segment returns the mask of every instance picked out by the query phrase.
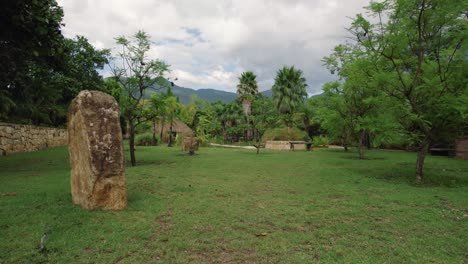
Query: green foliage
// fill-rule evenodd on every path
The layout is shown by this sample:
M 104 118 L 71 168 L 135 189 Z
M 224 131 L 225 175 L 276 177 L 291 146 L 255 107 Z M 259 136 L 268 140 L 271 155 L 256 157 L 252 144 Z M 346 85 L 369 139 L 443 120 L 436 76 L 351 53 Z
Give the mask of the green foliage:
M 263 141 L 276 140 L 283 140 L 288 141 L 286 140 L 299 141 L 303 141 L 303 140 L 308 138 L 308 136 L 306 132 L 301 130 L 297 128 L 293 128 L 281 127 L 283 128 L 278 128 L 270 129 L 266 130 L 266 131 L 263 137 Z
M 69 103 L 81 90 L 87 89 L 103 90 L 103 81 L 95 69 L 100 68 L 107 62 L 108 50 L 96 50 L 85 37 L 78 36 L 74 39 L 67 39 L 62 36 L 61 31 L 63 11 L 54 0 L 37 1 L 33 0 L 20 0 L 18 1 L 3 1 L 0 7 L 2 14 L 0 18 L 0 54 L 2 62 L 0 66 L 0 120 L 9 122 L 59 126 L 66 123 L 66 117 Z
M 328 138 L 329 137 L 323 136 L 316 136 L 318 137 L 313 137 L 313 145 L 316 146 L 327 146 L 330 142 Z
M 306 88 L 307 86 L 306 81 L 302 74 L 302 70 L 296 70 L 294 66 L 288 67 L 284 66 L 283 68 L 278 71 L 275 80 L 273 87 L 273 97 L 274 103 L 278 111 L 283 114 L 293 114 L 295 111 L 304 100 L 307 95 Z
M 137 134 L 135 138 L 135 144 L 138 146 L 151 146 L 152 144 L 153 137 L 152 133 L 144 133 L 142 134 Z M 160 140 L 158 136 L 157 137 L 157 141 L 160 142 L 159 140 Z
M 279 122 L 279 114 L 274 107 L 272 100 L 263 95 L 259 94 L 254 99 L 252 103 L 252 113 L 248 118 L 249 122 L 248 124 L 252 129 L 254 136 L 255 146 L 257 149 L 257 154 L 259 151 L 259 149 L 263 141 L 263 137 L 267 129 L 277 127 Z
M 160 60 L 152 60 L 147 57 L 151 46 L 150 36 L 143 31 L 139 31 L 130 38 L 122 36 L 116 38 L 116 43 L 120 46 L 122 51 L 117 54 L 118 59 L 115 59 L 111 67 L 114 76 L 113 77 L 122 87 L 123 91 L 120 95 L 120 105 L 121 111 L 128 123 L 129 127 L 129 139 L 131 159 L 132 166 L 136 166 L 136 160 L 134 146 L 136 127 L 142 123 L 155 118 L 156 110 L 149 107 L 149 103 L 142 99 L 147 89 L 155 84 L 160 83 L 160 79 L 169 71 L 169 65 Z M 173 115 L 172 107 L 169 114 L 172 119 Z
M 240 98 L 248 98 L 249 96 L 253 96 L 257 94 L 258 92 L 258 87 L 256 79 L 256 75 L 252 72 L 250 71 L 246 71 L 248 72 L 243 72 L 239 78 L 239 83 L 237 86 L 237 93 Z
M 379 69 L 375 57 L 369 56 L 353 45 L 349 44 L 345 45 L 338 45 L 330 56 L 323 59 L 330 71 L 337 74 L 342 81 L 327 83 L 324 87 L 324 95 L 326 98 L 326 102 L 322 103 L 322 117 L 324 121 L 324 126 L 335 141 L 340 141 L 343 145 L 356 144 L 359 149 L 359 158 L 363 160 L 365 141 L 372 135 L 385 133 L 390 130 L 397 130 L 396 121 L 389 118 L 388 114 L 392 108 L 392 104 L 388 97 L 380 91 L 378 84 L 373 77 Z
M 467 124 L 466 114 L 468 110 L 468 104 L 465 97 L 467 88 L 468 76 L 468 64 L 466 59 L 467 49 L 464 43 L 468 37 L 468 22 L 466 18 L 466 3 L 456 0 L 442 1 L 432 0 L 422 1 L 403 0 L 399 1 L 386 1 L 380 4 L 372 3 L 368 8 L 371 15 L 377 18 L 373 24 L 361 15 L 357 15 L 348 30 L 356 37 L 358 49 L 364 53 L 358 57 L 363 59 L 371 58 L 375 66 L 369 77 L 381 91 L 393 99 L 394 111 L 395 116 L 402 128 L 415 143 L 419 150 L 416 175 L 417 180 L 421 182 L 425 154 L 430 146 L 444 136 L 453 138 L 462 132 L 463 125 Z M 388 19 L 381 18 L 388 13 Z

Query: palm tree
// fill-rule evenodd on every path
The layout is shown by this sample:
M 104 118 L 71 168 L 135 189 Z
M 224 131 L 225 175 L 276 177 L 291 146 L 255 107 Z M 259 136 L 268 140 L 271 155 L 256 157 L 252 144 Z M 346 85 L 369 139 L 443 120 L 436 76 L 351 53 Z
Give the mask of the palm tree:
M 239 140 L 240 128 L 241 125 L 244 118 L 241 107 L 236 102 L 232 102 L 232 103 L 226 105 L 225 111 L 223 116 L 222 119 L 224 121 L 226 128 L 226 134 L 228 134 L 230 139 L 231 143 Z
M 247 124 L 250 124 L 249 116 L 251 115 L 252 101 L 253 97 L 258 93 L 258 87 L 256 79 L 256 75 L 251 71 L 243 72 L 239 79 L 239 83 L 237 86 L 237 92 L 239 97 L 242 102 L 242 108 L 245 116 L 247 120 Z M 253 136 L 253 131 L 249 129 L 244 131 L 246 140 L 251 140 Z
M 252 96 L 256 95 L 258 92 L 258 87 L 256 79 L 256 75 L 252 72 L 250 71 L 246 71 L 248 72 L 243 72 L 241 76 L 239 78 L 239 83 L 237 86 L 237 92 L 239 97 L 242 101 L 243 110 L 245 115 L 247 116 L 251 114 L 251 102 Z
M 307 87 L 306 80 L 303 76 L 301 70 L 296 70 L 293 66 L 289 67 L 285 66 L 278 71 L 275 80 L 275 82 L 272 88 L 273 90 L 273 100 L 277 109 L 280 113 L 284 115 L 286 125 L 290 128 L 292 124 L 292 116 L 295 112 L 298 107 L 303 103 L 307 95 L 306 88 Z

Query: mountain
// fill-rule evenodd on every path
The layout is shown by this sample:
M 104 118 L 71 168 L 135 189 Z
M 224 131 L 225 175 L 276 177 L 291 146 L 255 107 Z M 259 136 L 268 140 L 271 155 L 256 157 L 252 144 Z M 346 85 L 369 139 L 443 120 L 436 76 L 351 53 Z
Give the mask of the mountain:
M 149 88 L 145 93 L 145 98 L 149 98 L 152 93 L 157 93 L 166 92 L 168 86 L 171 86 L 172 92 L 174 96 L 178 97 L 180 102 L 184 104 L 189 104 L 193 95 L 197 96 L 197 98 L 202 100 L 206 100 L 210 102 L 220 101 L 226 103 L 230 103 L 237 98 L 237 94 L 232 92 L 228 92 L 214 89 L 200 89 L 196 90 L 189 88 L 179 86 L 164 79 L 160 79 L 160 84 L 156 84 Z M 272 90 L 268 90 L 261 93 L 269 97 L 272 97 Z
M 171 86 L 173 95 L 179 98 L 179 101 L 184 104 L 189 104 L 193 95 L 197 96 L 198 99 L 205 100 L 212 102 L 217 101 L 221 101 L 225 103 L 229 103 L 233 101 L 237 98 L 237 94 L 235 93 L 223 91 L 212 89 L 202 89 L 196 90 L 179 86 L 175 84 L 172 87 L 170 81 L 164 80 L 165 81 L 164 85 L 156 84 L 149 88 L 145 93 L 145 98 L 149 98 L 152 93 L 164 93 L 167 91 L 167 87 Z
M 268 89 L 270 90 L 266 90 L 260 93 L 262 93 L 262 94 L 270 98 L 274 97 L 273 96 L 272 89 Z

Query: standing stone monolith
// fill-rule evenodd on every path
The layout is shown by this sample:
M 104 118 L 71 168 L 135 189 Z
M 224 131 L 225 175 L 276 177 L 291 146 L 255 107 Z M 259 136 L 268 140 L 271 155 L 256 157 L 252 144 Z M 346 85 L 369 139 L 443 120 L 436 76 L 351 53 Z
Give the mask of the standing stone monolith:
M 68 119 L 69 148 L 71 171 L 71 190 L 73 202 L 87 209 L 97 209 L 120 210 L 127 207 L 127 196 L 126 181 L 124 171 L 124 160 L 121 129 L 120 125 L 118 104 L 113 97 L 103 92 L 83 90 L 73 100 L 69 108 Z

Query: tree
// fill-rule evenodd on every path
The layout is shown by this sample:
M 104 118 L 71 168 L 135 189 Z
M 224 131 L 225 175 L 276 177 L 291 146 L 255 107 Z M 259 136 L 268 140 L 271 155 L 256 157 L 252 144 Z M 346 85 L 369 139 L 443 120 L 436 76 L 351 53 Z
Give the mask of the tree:
M 77 36 L 73 39 L 65 39 L 63 47 L 66 52 L 65 57 L 64 75 L 69 79 L 66 87 L 64 87 L 63 96 L 65 101 L 70 101 L 82 90 L 88 89 L 89 90 L 103 90 L 103 78 L 95 69 L 103 69 L 108 62 L 110 51 L 109 49 L 95 49 L 84 36 Z
M 239 78 L 239 83 L 237 86 L 237 93 L 241 101 L 244 114 L 247 120 L 247 124 L 250 124 L 249 115 L 250 117 L 252 105 L 251 107 L 253 98 L 258 92 L 258 87 L 256 79 L 256 75 L 250 71 L 246 71 L 248 72 L 243 72 Z M 251 140 L 252 136 L 252 132 L 249 128 L 245 132 L 245 140 Z
M 323 100 L 325 96 L 324 94 L 318 94 L 320 95 L 315 95 L 307 99 L 305 103 L 300 106 L 296 115 L 296 119 L 298 122 L 297 128 L 303 126 L 304 130 L 306 131 L 309 138 L 311 139 L 316 136 L 320 136 L 326 133 L 321 124 L 321 120 L 320 111 L 321 107 L 323 104 Z
M 342 82 L 335 82 L 324 86 L 325 95 L 330 98 L 331 107 L 328 108 L 329 111 L 336 112 L 336 115 L 330 115 L 334 120 L 327 123 L 329 130 L 334 129 L 338 130 L 333 132 L 340 135 L 344 142 L 351 140 L 357 143 L 358 149 L 359 159 L 364 159 L 364 147 L 367 143 L 370 134 L 379 131 L 382 124 L 379 114 L 379 107 L 386 99 L 381 93 L 372 77 L 377 69 L 375 57 L 369 56 L 351 44 L 346 45 L 339 45 L 335 47 L 334 52 L 323 60 L 331 72 L 337 74 Z M 341 124 L 339 128 L 336 127 L 337 123 Z M 338 116 L 341 120 L 335 120 Z
M 63 11 L 54 0 L 35 1 L 31 0 L 20 0 L 16 1 L 2 1 L 0 5 L 1 12 L 0 19 L 0 59 L 2 62 L 0 65 L 0 113 L 4 114 L 15 105 L 14 100 L 16 99 L 12 92 L 19 89 L 26 89 L 28 85 L 21 82 L 32 66 L 49 70 L 56 70 L 60 65 L 60 57 L 63 53 L 61 46 L 63 39 L 60 29 L 62 25 Z
M 152 146 L 157 145 L 156 132 L 156 123 L 160 123 L 161 125 L 161 133 L 160 138 L 162 142 L 162 135 L 164 128 L 165 119 L 166 113 L 166 104 L 165 95 L 163 94 L 153 93 L 150 97 L 150 111 L 152 111 L 152 117 L 153 115 L 152 124 L 152 128 L 153 132 L 152 139 Z
M 263 137 L 267 129 L 272 128 L 276 126 L 279 119 L 278 117 L 278 113 L 274 107 L 272 100 L 262 94 L 258 94 L 253 100 L 252 105 L 251 126 L 254 132 L 254 136 L 255 146 L 257 150 L 257 154 L 259 154 L 262 145 Z
M 421 182 L 423 178 L 423 167 L 426 154 L 436 134 L 448 128 L 448 124 L 460 123 L 468 105 L 462 96 L 466 91 L 467 75 L 466 48 L 463 44 L 468 36 L 466 7 L 463 1 L 451 0 L 447 1 L 431 0 L 414 1 L 408 0 L 399 1 L 385 1 L 381 3 L 371 3 L 368 8 L 371 14 L 379 19 L 373 24 L 360 15 L 356 16 L 349 30 L 355 37 L 361 48 L 367 52 L 379 56 L 382 70 L 375 74 L 381 89 L 388 95 L 396 99 L 399 105 L 398 119 L 405 130 L 414 140 L 418 147 L 418 153 L 416 163 L 416 181 Z M 382 18 L 386 12 L 390 14 L 386 23 Z
M 164 110 L 166 118 L 169 124 L 169 130 L 168 147 L 172 147 L 173 143 L 173 127 L 174 121 L 180 112 L 181 106 L 182 105 L 178 102 L 176 97 L 172 96 L 167 96 L 165 99 L 164 106 L 165 104 L 165 110 Z M 164 124 L 161 125 L 164 126 Z
M 243 72 L 239 78 L 239 83 L 237 86 L 237 93 L 242 102 L 243 109 L 244 113 L 246 116 L 250 115 L 251 111 L 251 105 L 252 97 L 258 93 L 258 87 L 256 79 L 256 75 L 252 72 L 250 71 L 246 71 L 248 72 Z
M 226 134 L 228 138 L 231 143 L 239 140 L 241 135 L 244 130 L 243 124 L 245 120 L 245 116 L 243 115 L 243 111 L 242 107 L 238 104 L 239 103 L 235 101 L 226 105 L 225 111 L 222 117 L 226 125 Z
M 224 114 L 226 111 L 226 104 L 220 101 L 215 101 L 217 102 L 212 102 L 210 105 L 210 109 L 211 117 L 213 120 L 213 122 L 211 126 L 212 127 L 212 131 L 211 135 L 214 136 L 218 135 L 222 135 L 224 141 L 228 140 L 227 139 L 226 128 L 226 121 L 224 118 Z
M 107 61 L 108 51 L 95 49 L 84 37 L 77 37 L 73 39 L 65 39 L 61 33 L 63 11 L 54 0 L 35 1 L 31 0 L 21 0 L 17 1 L 3 1 L 0 6 L 2 13 L 0 17 L 0 58 L 2 62 L 0 66 L 0 120 L 21 123 L 30 123 L 38 125 L 63 125 L 66 121 L 68 106 L 71 100 L 83 89 L 91 89 L 102 90 L 104 86 L 102 77 L 97 73 L 96 68 L 102 68 Z
M 360 48 L 368 54 L 378 57 L 380 66 L 374 76 L 381 90 L 394 99 L 398 104 L 397 118 L 403 128 L 414 141 L 418 147 L 418 151 L 416 163 L 416 181 L 420 183 L 423 179 L 423 167 L 426 154 L 436 135 L 441 132 L 450 128 L 455 130 L 450 134 L 456 134 L 459 130 L 461 124 L 466 122 L 467 105 L 466 96 L 468 73 L 468 64 L 466 59 L 467 49 L 464 43 L 468 36 L 466 6 L 465 1 L 451 0 L 444 1 L 434 0 L 402 0 L 396 1 L 371 2 L 368 9 L 377 22 L 372 23 L 359 14 L 353 21 L 349 30 L 354 36 Z M 389 14 L 388 19 L 384 19 L 384 14 Z
M 145 113 L 145 105 L 142 101 L 145 90 L 154 84 L 169 71 L 169 65 L 160 60 L 149 59 L 148 55 L 151 45 L 150 37 L 144 31 L 138 31 L 131 39 L 121 36 L 116 38 L 117 44 L 121 46 L 122 50 L 118 55 L 118 59 L 111 67 L 115 79 L 122 85 L 127 102 L 122 110 L 128 123 L 129 129 L 129 146 L 132 166 L 136 166 L 135 147 L 135 127 L 149 118 Z
M 303 76 L 301 70 L 296 70 L 294 66 L 288 67 L 284 66 L 283 68 L 278 71 L 275 80 L 273 87 L 273 100 L 277 110 L 282 114 L 286 124 L 289 129 L 292 125 L 292 116 L 295 112 L 299 105 L 303 103 L 305 98 L 307 97 L 306 86 L 307 88 L 306 80 Z

